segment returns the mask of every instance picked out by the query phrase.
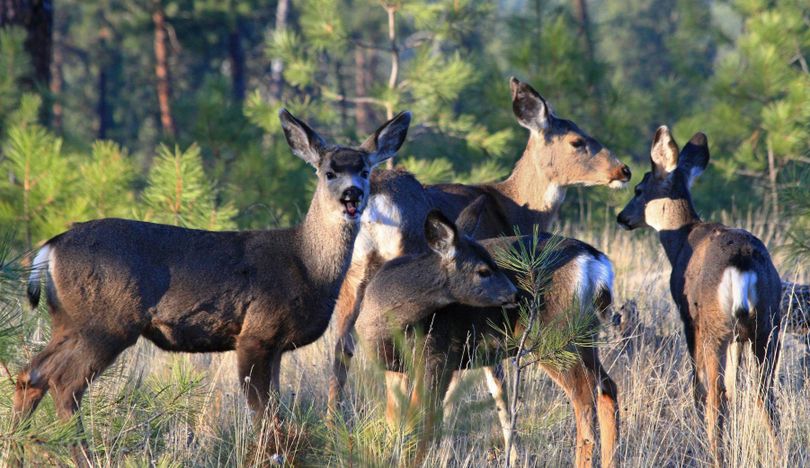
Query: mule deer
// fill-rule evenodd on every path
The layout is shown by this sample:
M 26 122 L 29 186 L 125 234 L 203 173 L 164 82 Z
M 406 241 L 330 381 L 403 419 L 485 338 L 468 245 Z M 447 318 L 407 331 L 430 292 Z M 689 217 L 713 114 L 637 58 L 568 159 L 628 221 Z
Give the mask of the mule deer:
M 479 197 L 484 196 L 483 215 L 475 233 L 477 239 L 513 234 L 515 226 L 525 233 L 532 232 L 535 226 L 547 230 L 565 196 L 567 186 L 596 185 L 622 186 L 631 178 L 630 170 L 596 140 L 583 131 L 574 123 L 554 115 L 545 99 L 529 85 L 511 77 L 510 83 L 513 112 L 519 124 L 531 131 L 527 146 L 509 178 L 501 182 L 481 185 L 443 184 L 424 187 L 409 174 L 402 171 L 379 171 L 372 178 L 372 194 L 368 210 L 364 213 L 351 264 L 337 302 L 336 321 L 338 336 L 329 393 L 329 411 L 335 411 L 346 380 L 349 364 L 354 352 L 353 325 L 360 311 L 356 304 L 362 301 L 366 284 L 381 263 L 401 255 L 420 252 L 426 249 L 421 223 L 431 209 L 438 208 L 451 219 L 455 219 L 464 208 Z M 486 371 L 493 395 L 501 395 L 496 401 L 497 407 L 506 407 L 501 379 L 489 366 Z M 594 351 L 593 358 L 585 359 L 586 371 L 596 376 L 604 373 Z M 593 389 L 575 389 L 578 380 L 561 383 L 570 396 L 573 392 L 588 393 Z M 605 399 L 612 399 L 611 405 L 616 406 L 616 395 L 605 393 Z M 585 436 L 578 434 L 578 441 Z
M 617 217 L 618 223 L 629 230 L 648 225 L 658 232 L 661 243 L 672 266 L 670 282 L 672 297 L 680 312 L 693 367 L 694 396 L 699 410 L 704 411 L 710 448 L 716 464 L 722 465 L 722 429 L 727 407 L 727 397 L 733 400 L 740 353 L 743 345 L 751 343 L 761 368 L 759 400 L 772 441 L 777 446 L 777 417 L 772 385 L 779 349 L 780 316 L 779 307 L 781 289 L 780 278 L 763 243 L 747 231 L 702 221 L 695 210 L 690 193 L 691 185 L 707 166 L 709 159 L 707 137 L 698 132 L 679 154 L 678 147 L 666 125 L 657 130 L 652 143 L 651 160 L 652 169 L 635 188 L 635 195 Z
M 318 181 L 308 212 L 300 225 L 286 229 L 240 232 L 211 232 L 119 219 L 104 219 L 79 224 L 47 242 L 37 254 L 27 289 L 33 307 L 39 302 L 41 276 L 45 275 L 45 290 L 53 327 L 51 341 L 18 376 L 13 406 L 17 423 L 29 417 L 50 387 L 60 418 L 67 419 L 78 410 L 86 386 L 142 335 L 167 351 L 210 352 L 236 350 L 240 380 L 246 383 L 247 401 L 258 417 L 278 397 L 280 364 L 283 353 L 308 344 L 320 337 L 328 326 L 339 288 L 348 267 L 359 219 L 366 206 L 370 190 L 369 175 L 373 167 L 393 156 L 406 138 L 411 115 L 405 111 L 383 125 L 358 148 L 328 145 L 314 130 L 282 108 L 279 115 L 285 137 L 294 154 L 316 168 Z M 87 455 L 73 450 L 78 463 Z
M 487 251 L 476 242 L 457 230 L 454 224 L 438 211 L 431 211 L 425 222 L 425 237 L 430 248 L 427 252 L 399 257 L 384 264 L 370 282 L 367 288 L 357 326 L 361 340 L 372 345 L 373 352 L 388 371 L 401 371 L 404 367 L 400 354 L 395 350 L 394 335 L 416 324 L 440 308 L 455 302 L 479 306 L 515 306 L 517 290 L 510 280 L 496 265 Z M 431 439 L 436 404 L 442 401 L 427 394 L 427 400 L 433 410 L 427 411 L 425 428 L 418 453 L 424 454 L 425 442 Z M 388 392 L 386 418 L 391 424 L 397 419 L 398 398 L 392 392 Z M 428 363 L 423 367 L 428 373 L 421 382 L 432 382 L 435 375 L 431 373 L 440 363 L 432 361 L 436 353 L 428 353 Z M 422 385 L 417 385 L 411 399 L 416 403 L 422 395 Z M 392 372 L 386 372 L 386 383 L 392 378 Z
M 392 294 L 396 278 L 407 276 L 409 264 L 393 260 L 375 275 L 366 290 L 357 324 L 359 337 L 385 364 L 388 401 L 386 415 L 390 422 L 396 415 L 396 394 L 409 386 L 393 339 L 403 330 L 422 329 L 426 334 L 419 339 L 411 334 L 412 347 L 423 355 L 424 365 L 413 386 L 412 405 L 417 404 L 420 393 L 427 396 L 425 441 L 431 437 L 434 419 L 441 423 L 440 404 L 446 397 L 454 371 L 497 364 L 515 349 L 503 349 L 504 330 L 509 330 L 518 337 L 522 332 L 519 313 L 516 309 L 506 310 L 456 295 L 457 299 L 453 304 L 446 304 L 446 297 L 417 295 L 418 286 L 405 283 L 397 288 L 398 294 Z M 610 305 L 613 272 L 611 264 L 602 253 L 579 241 L 541 234 L 534 245 L 532 236 L 487 239 L 479 241 L 491 255 L 522 242 L 526 248 L 547 249 L 541 275 L 546 279 L 538 302 L 544 305 L 537 315 L 543 326 L 557 326 L 573 314 L 588 314 L 591 307 L 601 310 Z M 584 346 L 576 350 L 582 359 L 565 370 L 544 364 L 544 369 L 564 388 L 573 401 L 577 428 L 576 465 L 591 466 L 595 439 L 593 429 L 594 415 L 600 420 L 603 466 L 611 466 L 616 437 L 616 409 L 611 397 L 616 394 L 615 385 L 599 364 L 595 348 Z M 485 204 L 481 197 L 460 214 L 458 227 L 469 233 L 479 224 L 477 214 Z M 506 404 L 499 399 L 498 412 L 506 445 L 513 448 Z M 517 452 L 513 450 L 508 456 L 516 462 Z M 469 284 L 474 284 L 474 279 L 459 278 Z M 571 310 L 572 304 L 579 304 L 580 309 Z M 506 272 L 515 281 L 515 272 Z

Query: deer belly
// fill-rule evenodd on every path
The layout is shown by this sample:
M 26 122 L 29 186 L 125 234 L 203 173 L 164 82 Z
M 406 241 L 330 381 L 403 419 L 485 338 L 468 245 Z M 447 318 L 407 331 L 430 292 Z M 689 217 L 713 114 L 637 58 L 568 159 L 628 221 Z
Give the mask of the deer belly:
M 179 313 L 157 309 L 150 310 L 152 317 L 142 335 L 164 350 L 184 352 L 217 352 L 233 350 L 235 346 L 235 340 L 241 329 L 241 323 L 233 313 L 227 313 L 218 308 L 201 306 L 184 312 Z

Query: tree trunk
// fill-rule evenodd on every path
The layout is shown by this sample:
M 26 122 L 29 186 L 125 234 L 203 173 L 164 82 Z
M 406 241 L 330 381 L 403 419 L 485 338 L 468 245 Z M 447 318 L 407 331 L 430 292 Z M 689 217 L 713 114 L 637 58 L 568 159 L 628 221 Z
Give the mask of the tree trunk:
M 53 130 L 58 134 L 62 134 L 63 118 L 63 109 L 61 99 L 63 84 L 63 54 L 62 43 L 63 37 L 61 32 L 55 31 L 54 35 L 52 68 L 51 73 L 50 90 L 53 102 L 51 110 L 52 116 L 51 122 Z
M 778 197 L 777 176 L 778 170 L 776 166 L 775 157 L 770 140 L 767 143 L 767 149 L 769 176 L 773 217 L 775 222 L 779 222 L 779 204 Z
M 369 69 L 367 65 L 365 49 L 358 47 L 354 50 L 355 74 L 355 96 L 368 96 L 368 86 L 370 82 Z M 374 130 L 371 121 L 372 119 L 370 107 L 367 103 L 357 103 L 355 109 L 356 126 L 359 133 L 366 134 Z
M 167 45 L 166 41 L 165 14 L 160 1 L 155 1 L 153 5 L 152 19 L 154 26 L 154 50 L 156 63 L 155 68 L 157 93 L 160 113 L 161 126 L 165 135 L 173 138 L 175 135 L 175 125 L 171 111 L 171 92 Z
M 284 64 L 280 58 L 276 57 L 271 60 L 271 94 L 276 101 L 280 100 L 282 95 L 284 84 L 283 74 Z M 287 21 L 289 9 L 289 0 L 278 0 L 275 21 L 275 32 L 282 32 L 286 30 Z
M 232 87 L 232 92 L 233 100 L 240 105 L 244 100 L 246 87 L 245 70 L 245 57 L 243 48 L 241 42 L 241 21 L 236 18 L 232 29 L 228 36 L 228 46 L 231 69 Z
M 595 74 L 597 65 L 595 55 L 595 49 L 590 24 L 587 4 L 586 0 L 573 0 L 573 10 L 575 18 L 578 24 L 578 33 L 582 40 L 587 60 L 586 79 L 588 83 L 589 93 L 592 97 L 591 101 L 592 111 L 597 120 L 601 122 L 601 102 L 599 86 Z
M 31 59 L 32 69 L 32 74 L 23 78 L 23 84 L 27 89 L 38 90 L 46 90 L 50 88 L 51 65 L 53 50 L 53 0 L 0 0 L 0 26 L 16 25 L 24 28 L 27 34 L 24 46 Z M 50 111 L 49 106 L 45 105 L 43 109 L 43 117 L 47 117 Z

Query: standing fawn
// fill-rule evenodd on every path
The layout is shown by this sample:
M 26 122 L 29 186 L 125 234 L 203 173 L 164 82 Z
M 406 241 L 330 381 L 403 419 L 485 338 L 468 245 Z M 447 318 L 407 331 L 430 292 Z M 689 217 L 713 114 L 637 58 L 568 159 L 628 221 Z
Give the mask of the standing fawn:
M 336 306 L 336 325 L 338 334 L 329 393 L 329 411 L 335 411 L 347 376 L 349 364 L 354 352 L 353 326 L 360 312 L 358 305 L 362 300 L 367 283 L 381 263 L 402 255 L 421 252 L 427 249 L 421 224 L 430 209 L 439 208 L 449 219 L 456 219 L 463 209 L 479 197 L 484 196 L 483 214 L 474 235 L 479 239 L 513 234 L 515 227 L 528 234 L 537 225 L 541 231 L 547 230 L 565 196 L 567 186 L 596 185 L 622 186 L 631 178 L 630 170 L 607 149 L 572 122 L 555 116 L 546 101 L 529 85 L 511 77 L 510 83 L 513 112 L 519 124 L 531 131 L 527 146 L 509 178 L 501 182 L 481 185 L 446 184 L 423 186 L 410 175 L 401 171 L 379 171 L 372 178 L 372 197 L 362 219 L 362 224 L 349 269 Z M 492 367 L 486 367 L 487 382 L 499 408 L 506 408 L 501 380 Z M 585 372 L 594 376 L 605 375 L 595 350 L 590 357 L 582 360 Z M 569 395 L 592 392 L 593 388 L 580 389 L 581 380 L 555 379 Z M 616 408 L 616 394 L 607 392 L 602 401 Z M 582 400 L 574 400 L 575 410 L 584 413 L 586 409 L 577 407 Z M 578 430 L 577 439 L 581 441 L 585 436 Z M 616 433 L 615 427 L 607 432 Z
M 385 367 L 387 383 L 404 371 L 405 366 L 400 353 L 395 347 L 395 339 L 409 328 L 419 324 L 436 310 L 453 303 L 459 303 L 482 307 L 514 306 L 517 290 L 510 280 L 496 265 L 487 251 L 472 239 L 457 231 L 456 227 L 438 211 L 432 211 L 426 218 L 424 230 L 429 250 L 423 253 L 403 256 L 387 262 L 380 268 L 367 287 L 357 327 L 361 340 L 370 345 L 372 352 Z M 447 367 L 441 357 L 426 346 L 416 345 L 417 352 L 428 351 L 417 359 L 416 368 L 424 371 L 412 392 L 410 414 L 417 407 L 421 397 L 425 396 L 428 409 L 425 413 L 425 426 L 418 453 L 423 456 L 435 424 L 432 417 L 442 414 L 436 409 L 441 406 L 442 396 L 430 391 L 436 387 L 433 382 L 451 374 L 453 367 Z M 386 419 L 393 425 L 397 419 L 398 397 L 389 390 L 386 409 Z M 436 371 L 451 371 L 440 376 Z M 413 423 L 413 416 L 407 416 L 408 422 Z
M 68 231 L 48 241 L 36 256 L 27 291 L 33 307 L 39 302 L 41 276 L 45 276 L 45 291 L 52 322 L 52 339 L 19 375 L 12 405 L 17 424 L 28 418 L 50 388 L 60 418 L 69 419 L 78 410 L 86 386 L 142 335 L 167 351 L 212 352 L 236 350 L 240 381 L 245 383 L 249 405 L 259 419 L 278 397 L 281 355 L 312 342 L 321 336 L 328 326 L 343 277 L 348 267 L 360 217 L 369 197 L 369 174 L 376 165 L 392 157 L 405 140 L 411 114 L 403 112 L 382 126 L 359 148 L 328 145 L 315 131 L 283 109 L 279 114 L 285 137 L 294 154 L 316 168 L 318 181 L 307 215 L 299 226 L 285 229 L 239 232 L 211 232 L 119 219 L 105 219 L 78 224 Z M 79 465 L 88 460 L 88 453 L 76 446 L 73 455 Z
M 417 368 L 413 396 L 426 395 L 426 429 L 422 440 L 430 439 L 435 418 L 441 424 L 440 402 L 446 397 L 454 371 L 498 364 L 513 350 L 504 349 L 504 330 L 510 330 L 515 340 L 522 332 L 519 311 L 513 308 L 505 310 L 474 298 L 456 293 L 454 304 L 448 304 L 448 295 L 419 295 L 420 284 L 404 283 L 392 292 L 397 277 L 408 277 L 410 266 L 407 262 L 394 260 L 386 264 L 371 281 L 366 291 L 357 324 L 359 338 L 385 363 L 388 400 L 386 415 L 390 422 L 396 415 L 396 395 L 408 387 L 407 376 L 400 363 L 400 356 L 392 344 L 402 330 L 418 328 L 427 334 L 421 337 L 412 336 L 410 345 L 422 355 L 423 368 Z M 538 318 L 543 326 L 559 326 L 574 314 L 590 314 L 593 307 L 601 311 L 611 305 L 612 265 L 603 254 L 584 243 L 571 239 L 552 238 L 550 234 L 541 234 L 535 246 L 531 236 L 488 239 L 479 241 L 491 255 L 522 242 L 526 248 L 551 249 L 543 255 L 547 260 L 541 267 L 546 282 L 542 288 Z M 616 435 L 616 409 L 611 397 L 616 393 L 615 385 L 601 367 L 594 347 L 583 346 L 576 349 L 580 359 L 568 368 L 562 369 L 549 365 L 542 365 L 555 381 L 565 388 L 574 405 L 577 433 L 576 466 L 591 466 L 595 442 L 593 423 L 594 416 L 600 421 L 603 466 L 612 466 Z M 480 212 L 485 207 L 484 198 L 479 198 L 459 216 L 458 227 L 470 234 L 480 222 Z M 514 449 L 506 402 L 496 394 L 505 444 Z M 471 286 L 476 284 L 475 278 L 459 277 Z M 508 456 L 516 462 L 517 452 L 512 451 Z M 594 415 L 595 399 L 601 401 Z M 515 281 L 513 271 L 507 275 Z
M 635 188 L 635 195 L 618 216 L 618 223 L 627 230 L 649 225 L 659 233 L 659 238 L 672 267 L 670 282 L 672 297 L 680 312 L 693 367 L 694 395 L 699 411 L 704 412 L 711 452 L 716 465 L 723 465 L 722 443 L 723 425 L 727 410 L 727 398 L 734 400 L 736 375 L 742 347 L 750 343 L 760 366 L 759 404 L 763 410 L 772 443 L 778 448 L 777 430 L 778 424 L 772 385 L 779 349 L 781 283 L 766 248 L 761 241 L 747 231 L 702 221 L 696 212 L 690 194 L 691 185 L 707 166 L 709 159 L 707 137 L 698 132 L 679 154 L 678 147 L 666 125 L 656 131 L 651 150 L 651 170 Z

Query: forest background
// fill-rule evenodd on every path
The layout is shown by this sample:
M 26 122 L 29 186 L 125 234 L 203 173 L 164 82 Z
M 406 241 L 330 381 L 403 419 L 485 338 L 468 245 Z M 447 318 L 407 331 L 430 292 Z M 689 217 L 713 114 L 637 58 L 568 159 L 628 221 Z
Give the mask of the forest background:
M 0 15 L 0 225 L 13 236 L 11 245 L 18 250 L 32 249 L 77 221 L 116 216 L 211 229 L 262 228 L 293 224 L 305 210 L 315 182 L 308 167 L 288 152 L 275 114 L 282 105 L 309 122 L 333 142 L 359 142 L 393 113 L 407 109 L 414 113 L 414 125 L 396 163 L 414 172 L 422 182 L 487 182 L 507 176 L 528 138 L 512 117 L 507 80 L 511 74 L 532 84 L 551 102 L 557 114 L 573 120 L 631 165 L 637 178 L 646 170 L 651 136 L 658 125 L 670 124 L 681 143 L 698 130 L 709 134 L 713 166 L 694 190 L 700 212 L 767 210 L 771 222 L 782 222 L 790 209 L 792 244 L 799 250 L 807 246 L 808 204 L 799 189 L 810 162 L 810 6 L 799 0 L 630 0 L 557 1 L 387 0 L 226 0 L 1 0 Z M 591 227 L 610 223 L 629 193 L 604 189 L 571 190 L 562 218 Z

